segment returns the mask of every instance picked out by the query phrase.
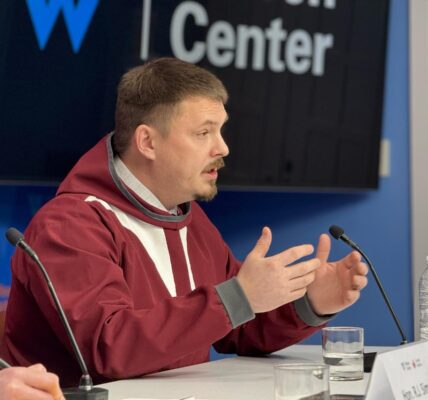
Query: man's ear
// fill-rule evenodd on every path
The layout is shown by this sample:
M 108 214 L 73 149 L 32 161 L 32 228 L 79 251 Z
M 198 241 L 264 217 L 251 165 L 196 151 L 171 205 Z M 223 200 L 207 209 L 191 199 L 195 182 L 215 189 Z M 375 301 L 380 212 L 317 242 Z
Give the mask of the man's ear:
M 153 128 L 144 124 L 140 124 L 136 129 L 134 133 L 133 140 L 136 148 L 138 152 L 146 158 L 152 160 L 155 158 L 154 144 L 156 132 Z

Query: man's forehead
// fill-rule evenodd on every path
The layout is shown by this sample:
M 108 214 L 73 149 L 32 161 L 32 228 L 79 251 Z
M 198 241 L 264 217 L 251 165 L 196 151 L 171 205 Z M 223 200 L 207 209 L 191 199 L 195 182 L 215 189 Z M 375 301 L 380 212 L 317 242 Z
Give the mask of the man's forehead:
M 207 119 L 203 121 L 202 125 L 207 125 L 209 126 L 214 125 L 218 125 L 219 123 L 223 124 L 227 122 L 229 118 L 228 114 L 226 112 L 225 114 L 225 118 L 220 121 L 216 120 Z
M 199 125 L 216 125 L 225 123 L 229 118 L 222 101 L 207 97 L 197 96 L 189 97 L 177 104 L 177 116 L 185 117 L 192 116 L 200 120 Z

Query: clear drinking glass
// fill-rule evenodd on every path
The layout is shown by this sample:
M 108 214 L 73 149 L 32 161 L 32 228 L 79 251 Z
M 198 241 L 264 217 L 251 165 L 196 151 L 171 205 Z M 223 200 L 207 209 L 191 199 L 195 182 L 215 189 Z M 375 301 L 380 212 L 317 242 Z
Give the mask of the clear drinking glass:
M 330 399 L 329 380 L 329 366 L 319 363 L 288 363 L 274 366 L 275 396 L 275 400 L 326 400 Z
M 330 367 L 330 380 L 356 380 L 363 379 L 364 375 L 364 362 L 363 358 L 364 344 L 364 330 L 360 327 L 327 327 L 322 329 L 322 347 L 324 363 Z

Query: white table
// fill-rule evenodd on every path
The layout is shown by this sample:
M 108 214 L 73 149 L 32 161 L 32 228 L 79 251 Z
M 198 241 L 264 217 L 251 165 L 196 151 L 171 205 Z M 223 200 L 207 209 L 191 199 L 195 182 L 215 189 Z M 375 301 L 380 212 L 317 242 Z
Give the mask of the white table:
M 290 361 L 322 361 L 320 346 L 310 345 L 295 345 L 269 356 L 261 358 L 247 357 L 235 357 L 167 371 L 142 377 L 138 379 L 116 381 L 100 386 L 109 389 L 109 400 L 119 400 L 127 398 L 175 399 L 192 395 L 199 399 L 232 400 L 269 400 L 274 398 L 273 385 L 273 365 Z M 368 383 L 369 374 L 365 374 L 364 379 L 359 381 L 339 382 L 331 382 L 331 394 L 364 394 Z M 366 352 L 386 350 L 388 348 L 372 347 L 366 347 Z

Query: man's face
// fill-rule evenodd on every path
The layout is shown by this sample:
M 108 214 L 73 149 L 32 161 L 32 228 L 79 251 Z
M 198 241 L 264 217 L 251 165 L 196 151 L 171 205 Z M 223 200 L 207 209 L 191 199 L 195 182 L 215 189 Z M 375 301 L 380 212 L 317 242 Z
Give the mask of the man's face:
M 223 157 L 227 156 L 229 152 L 228 148 L 222 137 L 221 129 L 228 117 L 222 102 L 203 97 L 191 97 L 178 104 L 176 110 L 171 117 L 168 132 L 158 135 L 156 141 L 156 160 L 161 179 L 161 183 L 168 192 L 165 202 L 167 206 L 175 205 L 192 200 L 210 200 L 217 194 L 216 182 L 218 169 L 224 166 Z

